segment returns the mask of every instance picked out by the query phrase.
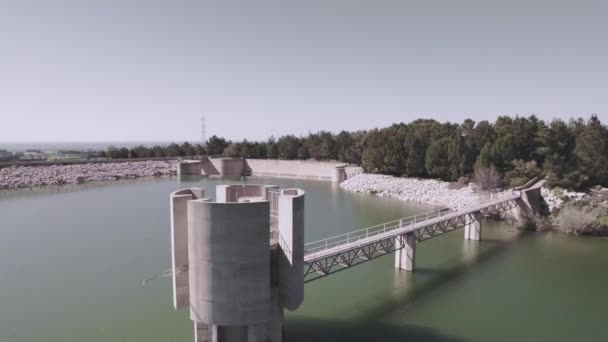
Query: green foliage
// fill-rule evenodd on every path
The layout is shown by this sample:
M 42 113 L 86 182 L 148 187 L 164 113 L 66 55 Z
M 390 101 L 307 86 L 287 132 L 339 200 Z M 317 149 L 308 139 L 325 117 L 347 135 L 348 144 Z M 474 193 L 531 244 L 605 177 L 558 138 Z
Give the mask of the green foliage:
M 449 153 L 450 142 L 451 142 L 450 138 L 444 138 L 433 142 L 429 147 L 426 154 L 426 159 L 425 166 L 428 173 L 432 176 L 444 179 L 450 179 L 450 161 L 448 157 Z
M 608 184 L 608 128 L 602 124 L 596 115 L 593 115 L 585 127 L 576 138 L 576 143 L 575 152 L 581 166 L 581 172 L 583 176 L 585 185 L 589 186 L 597 184 Z
M 363 143 L 364 149 L 361 158 L 361 165 L 365 171 L 370 172 L 374 172 L 381 171 L 383 166 L 384 156 L 384 141 L 383 136 L 380 131 L 374 130 L 367 133 L 363 139 Z
M 507 184 L 511 187 L 515 187 L 524 185 L 529 181 L 538 176 L 542 174 L 542 170 L 537 164 L 535 160 L 529 161 L 527 162 L 523 160 L 514 160 L 512 163 L 513 170 L 507 172 L 505 176 Z
M 492 147 L 491 143 L 486 143 L 481 150 L 476 162 L 475 167 L 477 169 L 483 168 L 487 168 L 493 165 L 493 162 Z
M 241 153 L 237 144 L 232 143 L 227 147 L 225 149 L 223 153 L 223 155 L 231 158 L 239 158 L 241 155 Z
M 507 184 L 511 186 L 519 185 L 541 173 L 546 175 L 550 185 L 579 190 L 596 184 L 608 186 L 608 129 L 595 114 L 588 120 L 578 119 L 567 122 L 555 119 L 547 125 L 533 115 L 528 117 L 517 117 L 500 116 L 495 122 L 466 120 L 462 124 L 442 123 L 433 120 L 419 119 L 409 123 L 398 123 L 386 128 L 352 132 L 342 131 L 337 134 L 325 131 L 313 133 L 301 137 L 287 135 L 258 142 L 244 140 L 234 143 L 217 136 L 211 136 L 206 147 L 186 143 L 151 147 L 138 146 L 129 150 L 110 146 L 105 153 L 109 158 L 131 158 L 174 157 L 200 155 L 228 155 L 250 158 L 336 160 L 361 165 L 366 171 L 415 177 L 434 177 L 452 181 L 464 176 L 469 178 L 476 169 L 494 169 L 499 174 L 505 174 Z
M 125 148 L 118 148 L 114 146 L 110 145 L 105 152 L 107 157 L 111 159 L 124 159 L 129 158 L 129 150 Z
M 298 153 L 301 149 L 301 145 L 300 140 L 296 137 L 292 135 L 287 135 L 279 138 L 277 145 L 279 157 L 281 159 L 298 159 Z
M 222 155 L 224 151 L 229 144 L 229 142 L 225 139 L 224 138 L 213 135 L 214 136 L 210 137 L 207 143 L 207 151 L 209 155 L 213 156 L 218 155 Z
M 426 172 L 425 162 L 426 154 L 426 146 L 422 140 L 417 137 L 415 137 L 413 141 L 409 146 L 409 150 L 408 157 L 406 163 L 406 174 L 409 176 L 424 176 Z

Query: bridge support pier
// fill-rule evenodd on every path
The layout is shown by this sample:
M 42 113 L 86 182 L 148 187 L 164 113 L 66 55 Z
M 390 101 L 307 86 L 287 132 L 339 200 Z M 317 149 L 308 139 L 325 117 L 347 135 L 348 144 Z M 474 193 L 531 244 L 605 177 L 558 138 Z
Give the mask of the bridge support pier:
M 416 238 L 415 233 L 411 232 L 395 238 L 395 267 L 398 269 L 407 271 L 412 272 L 415 270 L 415 258 L 416 242 Z
M 469 215 L 467 220 L 468 222 L 465 227 L 465 234 L 464 238 L 467 240 L 472 240 L 477 241 L 481 240 L 482 216 L 481 212 L 474 212 Z

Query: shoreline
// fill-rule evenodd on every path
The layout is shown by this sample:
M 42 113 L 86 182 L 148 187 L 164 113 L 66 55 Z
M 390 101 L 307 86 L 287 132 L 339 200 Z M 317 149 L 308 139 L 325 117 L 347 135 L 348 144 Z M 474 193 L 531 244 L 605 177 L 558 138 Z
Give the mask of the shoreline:
M 408 178 L 397 177 L 377 174 L 368 174 L 357 171 L 351 171 L 353 175 L 339 185 L 342 189 L 353 192 L 369 194 L 381 197 L 391 198 L 423 204 L 448 207 L 451 209 L 456 210 L 477 205 L 482 202 L 502 196 L 506 192 L 499 192 L 491 194 L 481 194 L 476 192 L 468 186 L 458 189 L 449 189 L 451 183 L 432 179 Z
M 178 160 L 149 160 L 141 161 L 114 163 L 94 163 L 63 165 L 37 166 L 13 166 L 0 169 L 0 191 L 7 190 L 14 190 L 50 186 L 73 185 L 96 182 L 105 182 L 152 177 L 162 177 L 173 176 L 177 174 L 175 166 Z M 449 189 L 450 183 L 431 179 L 405 178 L 375 174 L 367 174 L 359 167 L 346 167 L 347 180 L 340 183 L 340 188 L 349 191 L 390 198 L 422 204 L 447 207 L 454 209 L 458 209 L 479 204 L 481 201 L 499 197 L 501 193 L 489 195 L 476 193 L 469 187 L 458 189 Z M 279 177 L 275 174 L 273 178 L 283 178 L 309 180 L 313 179 L 326 181 L 317 177 L 305 177 L 294 175 L 287 177 Z M 253 178 L 265 178 L 269 175 L 254 175 Z
M 146 177 L 156 177 L 171 176 L 176 174 L 175 167 L 175 160 L 169 161 L 147 161 L 112 163 L 95 163 L 64 165 L 38 166 L 13 166 L 0 169 L 0 191 L 5 190 L 15 190 L 36 187 L 53 186 L 73 184 L 79 184 L 95 182 L 114 181 L 128 179 L 134 179 Z

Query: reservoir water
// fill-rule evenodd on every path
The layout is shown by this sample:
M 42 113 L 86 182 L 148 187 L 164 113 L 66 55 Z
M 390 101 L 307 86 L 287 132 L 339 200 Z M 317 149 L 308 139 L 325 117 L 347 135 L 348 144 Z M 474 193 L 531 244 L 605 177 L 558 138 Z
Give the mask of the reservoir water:
M 524 234 L 505 223 L 486 223 L 481 242 L 464 241 L 462 229 L 424 242 L 417 249 L 417 270 L 414 274 L 393 269 L 393 254 L 305 285 L 305 302 L 298 310 L 287 314 L 286 341 L 307 341 L 420 341 L 443 342 L 470 341 L 608 341 L 608 331 L 603 324 L 608 316 L 608 240 L 599 238 L 575 238 L 554 234 Z M 193 179 L 154 179 L 0 192 L 0 342 L 107 342 L 167 342 L 192 341 L 192 327 L 186 311 L 177 312 L 172 309 L 170 279 L 158 276 L 170 266 L 169 192 L 186 187 L 204 187 L 211 194 L 215 185 L 226 181 Z M 345 192 L 327 182 L 257 178 L 246 182 L 274 184 L 284 187 L 299 187 L 306 190 L 306 240 L 311 241 L 422 212 L 433 207 Z M 152 277 L 145 287 L 141 282 Z

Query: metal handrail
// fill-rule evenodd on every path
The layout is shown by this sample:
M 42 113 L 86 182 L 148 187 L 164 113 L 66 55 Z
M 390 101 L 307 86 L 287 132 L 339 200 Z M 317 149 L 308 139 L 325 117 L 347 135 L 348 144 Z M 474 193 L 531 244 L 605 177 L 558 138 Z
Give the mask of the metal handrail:
M 479 210 L 504 201 L 512 200 L 521 196 L 521 194 L 512 192 L 511 196 L 507 196 L 478 206 L 466 208 L 459 211 L 453 211 L 449 208 L 441 208 L 428 212 L 388 222 L 378 225 L 343 234 L 320 240 L 308 243 L 304 245 L 306 255 L 312 255 L 314 259 L 318 252 L 329 249 L 336 248 L 340 251 L 342 246 L 357 242 L 377 235 L 379 240 L 382 234 L 393 230 L 402 228 L 443 216 L 449 213 L 464 213 Z
M 444 215 L 452 210 L 448 208 L 441 208 L 432 211 L 387 222 L 378 225 L 343 234 L 312 242 L 305 244 L 305 253 L 309 254 L 318 252 L 319 251 L 351 243 L 374 236 L 380 236 L 380 235 L 393 230 L 401 228 Z

